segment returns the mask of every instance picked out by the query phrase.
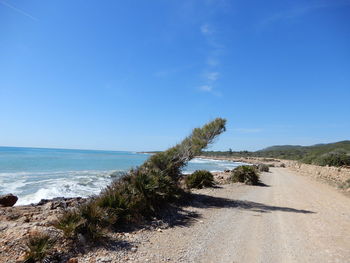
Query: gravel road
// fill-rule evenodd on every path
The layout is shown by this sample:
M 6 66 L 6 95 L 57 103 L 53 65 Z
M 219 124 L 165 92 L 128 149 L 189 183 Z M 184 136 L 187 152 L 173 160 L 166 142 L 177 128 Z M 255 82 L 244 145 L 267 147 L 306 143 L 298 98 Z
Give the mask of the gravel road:
M 134 262 L 231 262 L 339 262 L 343 263 L 350 262 L 350 199 L 329 186 L 315 181 L 307 177 L 298 175 L 286 169 L 280 168 L 272 168 L 271 172 L 262 174 L 262 182 L 266 185 L 258 186 L 249 186 L 238 184 L 223 185 L 219 188 L 198 190 L 192 205 L 183 209 L 184 219 L 178 222 L 177 226 L 159 231 L 153 231 L 150 235 L 148 241 L 142 242 L 133 257 Z

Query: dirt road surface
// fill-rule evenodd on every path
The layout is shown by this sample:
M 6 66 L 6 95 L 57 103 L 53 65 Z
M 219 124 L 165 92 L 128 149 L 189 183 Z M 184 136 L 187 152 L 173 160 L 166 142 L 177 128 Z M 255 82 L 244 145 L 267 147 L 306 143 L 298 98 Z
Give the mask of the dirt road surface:
M 196 195 L 194 203 L 183 210 L 185 219 L 174 227 L 159 231 L 154 231 L 147 242 L 142 242 L 134 256 L 134 261 L 145 262 L 256 262 L 350 262 L 350 199 L 329 186 L 315 181 L 310 178 L 298 175 L 286 169 L 280 168 L 272 168 L 271 172 L 262 174 L 262 182 L 266 185 L 256 186 L 251 186 L 232 184 L 221 186 L 221 188 L 207 189 L 195 191 Z

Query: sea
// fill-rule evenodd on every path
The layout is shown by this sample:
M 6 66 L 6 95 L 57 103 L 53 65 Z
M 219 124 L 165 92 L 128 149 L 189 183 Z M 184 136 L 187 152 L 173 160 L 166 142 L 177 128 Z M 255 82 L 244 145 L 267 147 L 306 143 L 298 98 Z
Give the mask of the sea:
M 42 199 L 49 199 L 57 197 L 87 197 L 97 194 L 111 182 L 130 169 L 139 166 L 150 157 L 150 154 L 124 151 L 77 150 L 67 149 L 32 148 L 12 147 L 0 147 L 0 195 L 4 194 L 11 193 L 19 197 L 18 201 L 15 205 L 25 205 L 38 202 Z M 195 158 L 189 162 L 182 172 L 188 174 L 196 170 L 222 171 L 239 166 L 241 163 L 219 160 Z

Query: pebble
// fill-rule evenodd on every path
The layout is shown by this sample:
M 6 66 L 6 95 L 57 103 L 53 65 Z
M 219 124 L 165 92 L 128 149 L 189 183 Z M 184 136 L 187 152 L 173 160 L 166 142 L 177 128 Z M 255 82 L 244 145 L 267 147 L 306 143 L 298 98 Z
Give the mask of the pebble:
M 112 262 L 112 259 L 111 259 L 107 257 L 103 257 L 105 258 L 101 258 L 97 261 L 99 262 L 104 263 Z

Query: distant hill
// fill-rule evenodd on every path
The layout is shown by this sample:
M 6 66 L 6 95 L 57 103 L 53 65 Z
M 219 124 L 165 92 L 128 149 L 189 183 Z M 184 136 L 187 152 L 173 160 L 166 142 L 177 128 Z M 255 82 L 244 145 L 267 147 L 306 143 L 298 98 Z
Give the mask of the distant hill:
M 328 164 L 332 165 L 339 162 L 339 165 L 350 165 L 350 140 L 332 143 L 324 144 L 318 144 L 310 146 L 290 145 L 284 145 L 272 146 L 255 152 L 243 151 L 236 152 L 234 151 L 216 152 L 210 151 L 204 152 L 204 155 L 211 156 L 221 156 L 244 157 L 257 157 L 274 158 L 295 160 L 299 160 L 306 163 L 310 163 L 324 165 Z M 342 159 L 339 161 L 338 159 Z
M 281 145 L 268 147 L 264 149 L 258 151 L 258 152 L 277 151 L 288 151 L 301 150 L 312 151 L 317 150 L 325 151 L 334 150 L 339 148 L 343 148 L 345 150 L 350 151 L 350 141 L 346 140 L 348 141 L 342 141 L 334 143 L 324 144 L 318 144 L 310 146 L 292 145 Z

